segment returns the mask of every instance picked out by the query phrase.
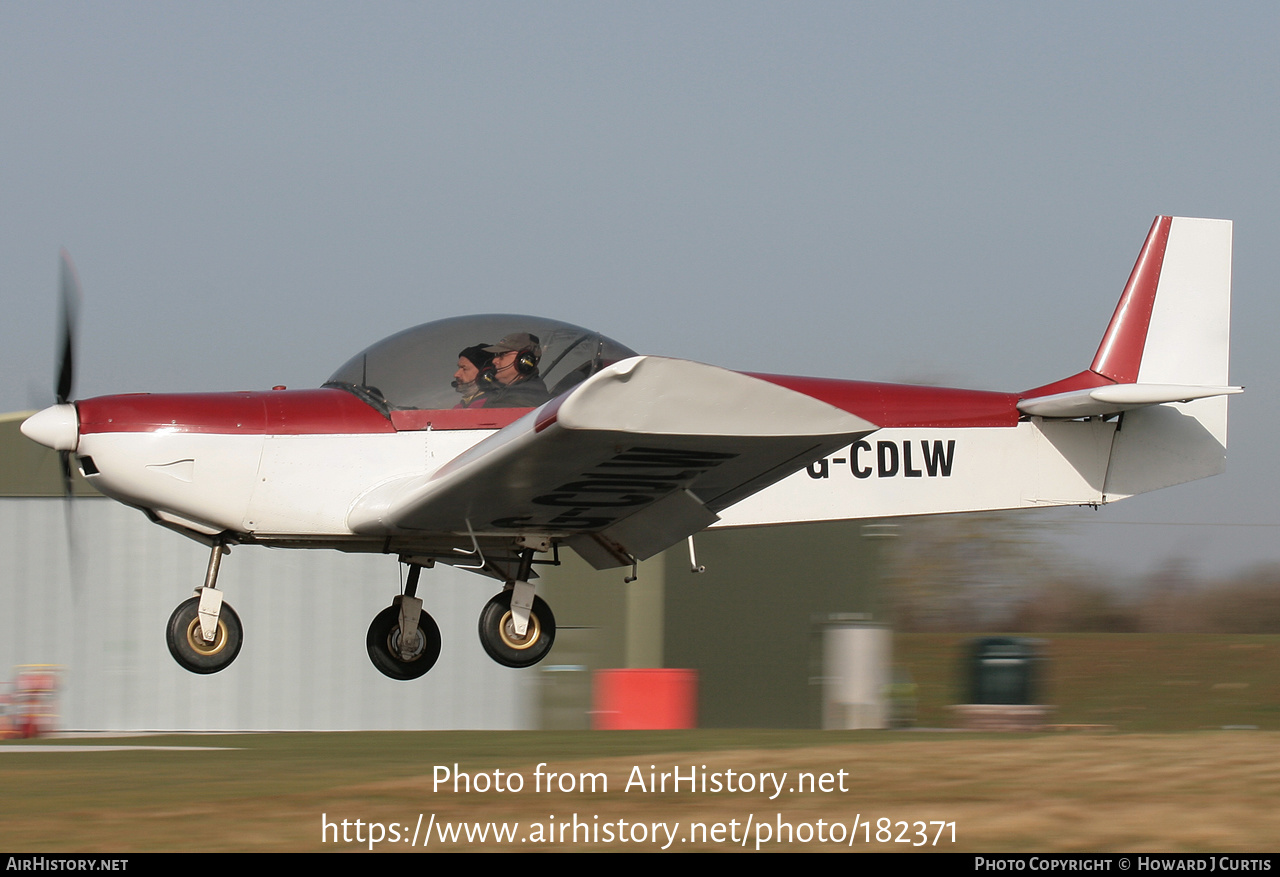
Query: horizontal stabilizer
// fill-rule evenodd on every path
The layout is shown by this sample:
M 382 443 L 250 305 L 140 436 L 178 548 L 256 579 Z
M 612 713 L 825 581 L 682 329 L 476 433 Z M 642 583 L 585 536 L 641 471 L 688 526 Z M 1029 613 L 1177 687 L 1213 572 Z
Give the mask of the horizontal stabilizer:
M 1199 399 L 1241 393 L 1242 387 L 1211 387 L 1180 385 L 1127 383 L 1108 385 L 1020 400 L 1017 407 L 1023 414 L 1048 418 L 1078 418 L 1110 415 L 1137 408 L 1175 402 L 1187 402 Z

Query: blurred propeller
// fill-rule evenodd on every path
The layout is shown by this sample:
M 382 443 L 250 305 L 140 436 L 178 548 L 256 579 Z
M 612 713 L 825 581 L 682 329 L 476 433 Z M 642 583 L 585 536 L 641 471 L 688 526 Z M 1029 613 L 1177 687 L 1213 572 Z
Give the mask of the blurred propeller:
M 69 401 L 73 385 L 74 373 L 74 357 L 76 324 L 81 298 L 81 289 L 75 269 L 68 252 L 64 248 L 60 253 L 60 331 L 62 352 L 58 375 L 56 399 L 60 405 Z
M 59 405 L 69 403 L 74 383 L 74 365 L 76 341 L 76 325 L 81 299 L 81 286 L 69 254 L 64 248 L 60 253 L 60 323 L 59 328 L 61 352 L 56 385 L 56 400 Z M 73 498 L 72 463 L 72 450 L 59 450 L 59 457 L 62 475 L 64 498 Z
M 60 254 L 60 324 L 57 345 L 60 349 L 55 384 L 56 403 L 33 414 L 20 425 L 21 432 L 30 439 L 58 453 L 65 509 L 72 596 L 76 596 L 78 582 L 85 567 L 79 561 L 76 545 L 73 503 L 74 491 L 72 462 L 79 443 L 79 424 L 77 407 L 70 401 L 73 390 L 76 329 L 77 317 L 81 301 L 81 290 L 75 270 L 68 253 L 64 249 Z

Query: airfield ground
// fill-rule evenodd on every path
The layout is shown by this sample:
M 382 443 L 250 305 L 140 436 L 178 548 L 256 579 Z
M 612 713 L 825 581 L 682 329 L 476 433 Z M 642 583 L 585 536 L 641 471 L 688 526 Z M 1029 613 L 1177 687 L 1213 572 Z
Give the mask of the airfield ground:
M 43 852 L 242 851 L 367 850 L 372 822 L 385 832 L 375 851 L 423 851 L 424 826 L 435 825 L 428 849 L 611 850 L 660 849 L 668 838 L 652 839 L 652 823 L 679 824 L 669 849 L 857 850 L 1264 852 L 1280 850 L 1280 684 L 1277 680 L 1280 636 L 1054 636 L 1046 643 L 1048 697 L 1063 725 L 1107 729 L 1007 735 L 918 730 L 858 732 L 711 730 L 680 732 L 387 732 L 153 736 L 42 741 L 41 747 L 94 744 L 130 747 L 121 751 L 28 752 L 14 742 L 0 744 L 0 849 Z M 920 725 L 951 725 L 963 637 L 912 635 L 897 638 L 895 659 L 909 667 L 919 689 Z M 490 823 L 512 827 L 512 840 L 440 840 L 440 831 L 491 830 Z M 675 771 L 698 777 L 699 787 L 652 791 L 649 777 Z M 454 792 L 451 781 L 435 789 L 437 773 L 456 766 L 487 789 Z M 767 791 L 713 791 L 731 772 L 738 788 L 745 772 Z M 522 778 L 521 791 L 496 791 L 496 771 Z M 779 822 L 793 827 L 790 845 L 763 836 L 766 823 L 777 832 Z M 582 790 L 583 774 L 606 776 L 608 789 Z M 785 773 L 779 793 L 760 775 Z M 557 833 L 577 817 L 578 839 Z M 800 790 L 799 773 L 811 774 L 814 790 Z M 547 792 L 547 773 L 561 774 Z M 390 843 L 393 822 L 402 839 Z
M 425 850 L 654 850 L 668 842 L 648 827 L 651 822 L 680 823 L 670 849 L 755 850 L 764 825 L 790 824 L 800 836 L 791 843 L 761 842 L 760 849 L 1012 851 L 1269 851 L 1280 848 L 1279 732 L 1244 731 L 1148 735 L 1067 733 L 1011 736 L 918 732 L 694 732 L 272 734 L 130 738 L 116 743 L 226 747 L 208 751 L 0 752 L 0 846 L 13 851 L 350 851 L 367 849 L 372 823 L 401 826 L 402 840 L 373 845 L 381 851 L 425 851 L 408 843 L 419 816 L 437 828 Z M 783 793 L 649 791 L 650 764 L 658 774 L 677 768 L 707 776 L 787 771 Z M 452 771 L 455 765 L 472 776 L 520 773 L 525 787 L 519 792 L 432 790 L 437 765 Z M 608 792 L 537 792 L 533 787 L 539 762 L 544 773 L 607 775 Z M 440 841 L 440 827 L 518 823 L 513 840 Z M 550 826 L 572 822 L 576 814 L 580 837 L 546 843 Z M 799 771 L 814 775 L 815 791 L 794 792 Z M 638 768 L 647 788 L 624 791 Z M 706 826 L 706 836 L 690 834 L 692 822 Z M 843 844 L 820 843 L 837 831 Z M 333 826 L 322 842 L 323 821 Z

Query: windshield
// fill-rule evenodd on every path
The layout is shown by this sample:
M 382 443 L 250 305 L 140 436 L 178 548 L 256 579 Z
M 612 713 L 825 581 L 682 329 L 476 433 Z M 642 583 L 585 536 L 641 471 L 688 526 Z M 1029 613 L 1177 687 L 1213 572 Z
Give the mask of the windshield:
M 485 315 L 454 318 L 423 324 L 384 339 L 352 358 L 334 373 L 325 385 L 346 388 L 382 410 L 449 409 L 474 405 L 493 407 L 532 407 L 561 394 L 608 365 L 637 354 L 632 350 L 590 330 L 543 318 L 515 315 Z

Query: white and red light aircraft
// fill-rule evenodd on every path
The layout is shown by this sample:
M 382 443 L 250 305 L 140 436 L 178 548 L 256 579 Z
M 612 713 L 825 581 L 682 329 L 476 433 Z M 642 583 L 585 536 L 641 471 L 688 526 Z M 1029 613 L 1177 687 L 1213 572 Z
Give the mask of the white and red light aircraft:
M 485 316 L 432 322 L 394 335 L 351 359 L 320 389 L 208 394 L 120 395 L 71 402 L 71 311 L 79 287 L 64 260 L 64 343 L 57 404 L 34 415 L 21 428 L 28 437 L 60 452 L 67 478 L 72 457 L 95 488 L 212 549 L 205 584 L 171 615 L 166 638 L 175 660 L 193 673 L 215 673 L 234 661 L 243 639 L 239 619 L 215 587 L 220 559 L 233 543 L 393 554 L 410 567 L 407 588 L 373 620 L 366 640 L 370 658 L 380 672 L 397 679 L 418 678 L 432 667 L 440 652 L 440 631 L 416 594 L 420 570 L 439 561 L 477 571 L 506 584 L 480 614 L 480 638 L 489 656 L 507 667 L 529 667 L 545 657 L 555 637 L 555 618 L 532 584 L 534 563 L 570 547 L 598 569 L 631 566 L 711 526 L 741 527 L 793 522 L 1064 505 L 1095 505 L 1222 472 L 1225 465 L 1227 396 L 1241 390 L 1227 385 L 1232 227 L 1227 221 L 1157 217 L 1090 368 L 1050 385 L 1009 393 L 738 373 L 690 361 L 639 355 L 606 337 L 568 324 L 524 316 Z M 451 377 L 462 349 L 530 335 L 535 344 L 519 352 L 519 369 L 545 382 L 547 402 L 536 407 L 460 407 Z

